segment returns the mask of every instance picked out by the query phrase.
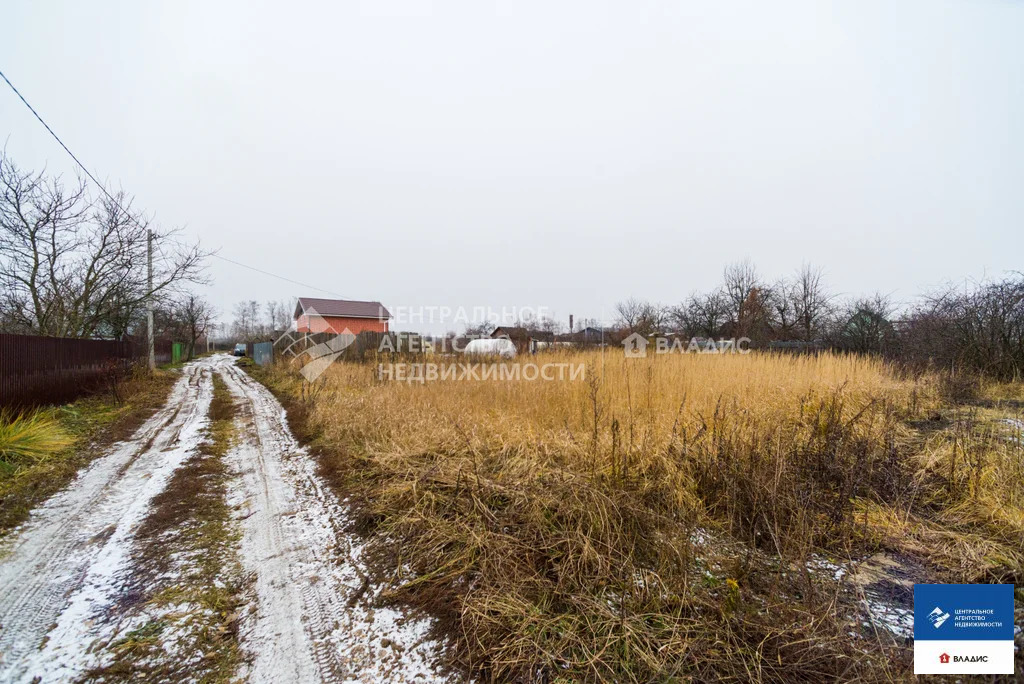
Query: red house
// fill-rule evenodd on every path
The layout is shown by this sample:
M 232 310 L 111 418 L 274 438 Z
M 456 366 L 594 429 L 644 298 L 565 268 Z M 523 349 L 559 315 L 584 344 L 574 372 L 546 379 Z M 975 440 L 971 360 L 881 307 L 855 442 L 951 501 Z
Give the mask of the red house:
M 390 313 L 379 301 L 362 301 L 310 298 L 299 298 L 293 315 L 297 333 L 319 333 L 326 332 L 338 334 L 346 331 L 355 334 L 363 332 L 387 332 Z

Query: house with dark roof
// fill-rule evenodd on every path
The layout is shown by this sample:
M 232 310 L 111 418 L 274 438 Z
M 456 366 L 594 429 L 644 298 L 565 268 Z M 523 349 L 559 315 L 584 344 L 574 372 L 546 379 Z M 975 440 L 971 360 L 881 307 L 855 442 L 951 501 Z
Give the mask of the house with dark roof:
M 356 334 L 363 332 L 388 332 L 388 322 L 391 316 L 387 309 L 378 301 L 364 301 L 310 298 L 303 297 L 298 299 L 293 316 L 296 331 L 302 333 L 331 333 L 338 334 L 345 332 Z
M 494 339 L 503 338 L 511 340 L 515 345 L 518 353 L 535 352 L 539 344 L 550 345 L 554 340 L 554 333 L 547 331 L 532 330 L 523 327 L 499 326 L 489 336 Z

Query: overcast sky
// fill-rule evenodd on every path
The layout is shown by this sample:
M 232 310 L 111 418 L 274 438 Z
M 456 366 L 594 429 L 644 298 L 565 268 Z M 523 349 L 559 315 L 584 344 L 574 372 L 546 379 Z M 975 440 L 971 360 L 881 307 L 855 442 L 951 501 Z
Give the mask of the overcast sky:
M 112 187 L 123 187 L 164 226 L 178 226 L 227 257 L 356 299 L 378 299 L 391 307 L 442 306 L 545 307 L 556 314 L 611 318 L 613 303 L 630 295 L 670 303 L 717 284 L 724 264 L 749 256 L 768 277 L 790 273 L 804 261 L 822 266 L 835 290 L 851 294 L 880 290 L 906 301 L 924 288 L 1024 267 L 1024 2 L 980 0 L 750 2 L 669 0 L 661 2 L 389 2 L 5 2 L 0 10 L 0 68 L 83 161 Z M 73 173 L 66 155 L 5 85 L 0 94 L 0 131 L 10 155 L 25 167 Z M 213 259 L 208 296 L 227 318 L 235 301 L 324 295 Z

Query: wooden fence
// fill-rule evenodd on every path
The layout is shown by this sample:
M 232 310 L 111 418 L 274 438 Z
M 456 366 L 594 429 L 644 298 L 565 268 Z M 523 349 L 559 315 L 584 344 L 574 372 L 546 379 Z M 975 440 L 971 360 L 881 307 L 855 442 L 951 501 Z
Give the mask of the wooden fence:
M 66 402 L 107 385 L 112 378 L 127 371 L 143 350 L 128 341 L 73 339 L 22 335 L 0 334 L 0 407 L 14 407 Z

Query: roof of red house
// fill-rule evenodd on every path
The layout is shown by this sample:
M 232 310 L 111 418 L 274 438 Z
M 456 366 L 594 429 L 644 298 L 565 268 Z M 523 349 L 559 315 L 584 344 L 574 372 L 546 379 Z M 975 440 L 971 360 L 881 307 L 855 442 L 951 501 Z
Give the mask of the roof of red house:
M 311 310 L 322 316 L 331 316 L 357 318 L 390 319 L 391 315 L 379 301 L 364 301 L 310 298 L 303 297 L 298 299 L 295 313 L 296 317 Z

